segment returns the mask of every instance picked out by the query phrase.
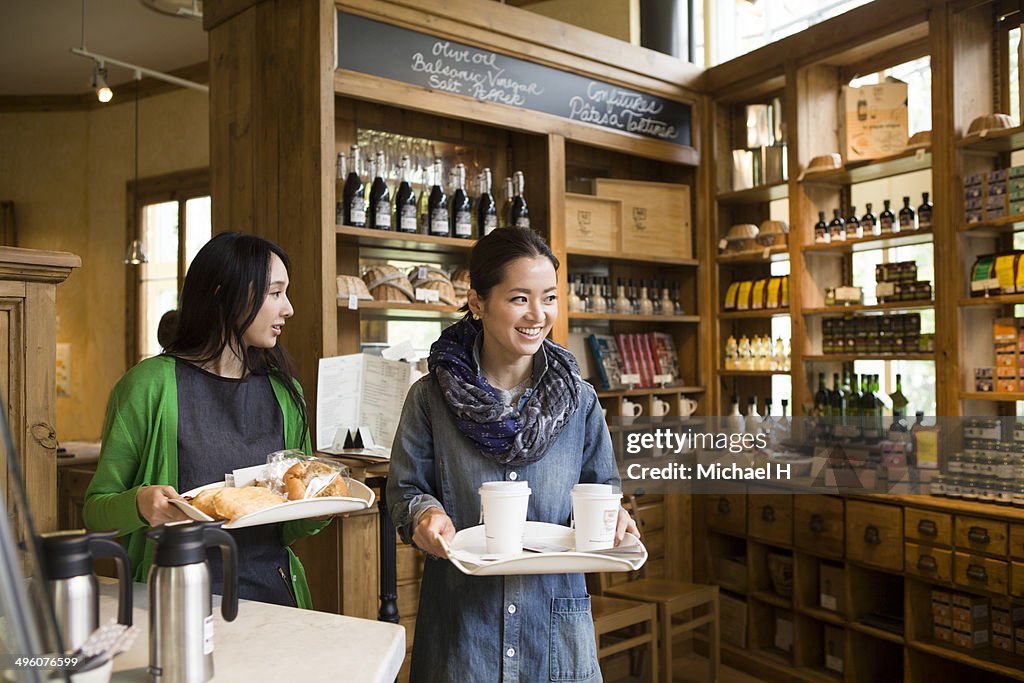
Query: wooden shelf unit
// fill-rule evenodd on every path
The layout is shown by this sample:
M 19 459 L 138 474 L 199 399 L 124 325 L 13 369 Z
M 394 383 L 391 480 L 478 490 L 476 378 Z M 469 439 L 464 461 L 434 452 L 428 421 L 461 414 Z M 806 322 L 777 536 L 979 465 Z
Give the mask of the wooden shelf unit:
M 840 169 L 817 172 L 806 172 L 800 183 L 814 185 L 843 186 L 887 178 L 894 176 L 918 171 L 932 169 L 932 156 L 930 148 L 922 147 L 868 161 L 858 161 L 850 162 Z
M 791 315 L 789 308 L 778 308 L 776 309 L 760 309 L 740 311 L 724 311 L 719 313 L 719 320 L 760 319 L 778 317 Z
M 887 313 L 930 309 L 934 307 L 934 303 L 929 300 L 898 302 L 876 304 L 858 304 L 841 306 L 837 305 L 803 309 L 803 316 L 813 316 L 832 315 L 841 316 L 851 314 Z
M 632 322 L 651 322 L 696 324 L 701 322 L 700 316 L 692 315 L 641 315 L 610 313 L 576 312 L 568 312 L 568 320 L 580 320 Z
M 789 189 L 788 182 L 783 181 L 746 189 L 719 193 L 717 197 L 717 202 L 728 204 L 757 204 L 787 198 Z
M 856 252 L 897 247 L 902 247 L 928 243 L 933 240 L 933 232 L 929 230 L 917 230 L 892 235 L 866 236 L 862 238 L 823 244 L 812 243 L 803 245 L 800 249 L 806 254 L 845 254 Z
M 810 363 L 851 363 L 860 360 L 910 361 L 936 361 L 936 354 L 924 354 L 920 353 L 908 354 L 864 354 L 837 354 L 803 355 L 803 361 Z

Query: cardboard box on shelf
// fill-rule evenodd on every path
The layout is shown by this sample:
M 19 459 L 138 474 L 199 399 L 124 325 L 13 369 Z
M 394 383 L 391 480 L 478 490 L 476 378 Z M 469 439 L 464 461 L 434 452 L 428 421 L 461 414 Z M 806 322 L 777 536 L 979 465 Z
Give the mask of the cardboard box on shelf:
M 909 134 L 907 101 L 908 93 L 907 83 L 897 81 L 857 88 L 843 86 L 839 109 L 841 150 L 844 162 L 873 159 L 900 153 L 905 149 Z
M 824 562 L 819 562 L 819 604 L 822 608 L 841 613 L 845 612 L 844 582 L 845 574 L 845 568 Z
M 775 647 L 786 652 L 791 652 L 794 640 L 794 623 L 792 613 L 785 610 L 776 609 L 775 614 L 775 630 L 773 642 Z
M 844 669 L 845 642 L 844 631 L 842 628 L 826 625 L 824 629 L 824 664 L 826 668 L 841 674 Z

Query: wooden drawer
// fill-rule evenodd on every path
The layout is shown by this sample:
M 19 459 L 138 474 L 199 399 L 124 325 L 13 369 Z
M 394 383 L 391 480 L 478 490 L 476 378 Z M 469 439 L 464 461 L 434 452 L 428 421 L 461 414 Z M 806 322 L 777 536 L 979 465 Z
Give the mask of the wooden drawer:
M 955 521 L 956 547 L 962 549 L 989 554 L 1004 556 L 1007 554 L 1008 538 L 1008 525 L 1004 522 L 1000 522 L 995 520 L 957 515 Z
M 844 527 L 843 500 L 837 497 L 816 495 L 794 495 L 794 540 L 796 547 L 814 553 L 842 558 L 844 546 Z
M 748 499 L 747 518 L 748 533 L 750 537 L 768 542 L 787 546 L 792 544 L 793 536 L 793 494 L 750 494 Z
M 846 501 L 846 551 L 848 559 L 895 571 L 902 571 L 904 546 L 902 512 L 901 507 L 858 501 Z
M 952 582 L 952 569 L 953 559 L 951 550 L 937 547 L 908 542 L 905 545 L 905 558 L 906 572 L 926 578 L 943 582 Z
M 747 496 L 739 493 L 727 493 L 729 494 L 711 495 L 705 496 L 705 519 L 707 526 L 720 531 L 737 535 L 745 535 L 746 529 Z
M 1009 569 L 1008 562 L 957 551 L 955 555 L 954 564 L 955 583 L 964 587 L 996 593 L 1006 594 L 1008 589 Z
M 664 500 L 660 500 L 649 502 L 638 502 L 638 509 L 635 517 L 638 521 L 638 525 L 642 534 L 661 529 L 664 527 L 665 506 Z
M 952 547 L 952 516 L 948 514 L 909 507 L 904 509 L 905 521 L 905 537 L 909 540 L 915 540 L 930 544 Z M 908 572 L 910 559 L 908 554 Z
M 1011 524 L 1009 531 L 1009 543 L 1008 554 L 1012 557 L 1024 559 L 1024 524 Z
M 1018 597 L 1024 597 L 1024 563 L 1014 561 L 1011 564 L 1011 575 L 1010 594 Z

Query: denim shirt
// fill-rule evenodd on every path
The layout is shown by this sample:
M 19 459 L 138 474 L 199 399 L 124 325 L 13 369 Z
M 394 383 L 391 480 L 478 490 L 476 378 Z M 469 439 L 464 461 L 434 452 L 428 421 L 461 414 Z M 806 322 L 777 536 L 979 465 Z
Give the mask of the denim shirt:
M 423 575 L 411 667 L 411 681 L 479 681 L 483 682 L 600 681 L 589 598 L 582 574 L 475 577 L 462 574 L 449 561 L 428 558 Z M 387 495 L 392 518 L 404 542 L 410 543 L 415 520 L 429 507 L 443 507 L 458 531 L 480 524 L 479 485 L 488 480 L 528 480 L 531 491 L 527 519 L 568 526 L 571 512 L 570 490 L 577 482 L 620 484 L 608 431 L 593 386 L 584 383 L 579 407 L 542 459 L 524 467 L 501 466 L 480 453 L 478 447 L 458 430 L 436 380 L 430 374 L 415 383 L 408 394 L 393 445 Z

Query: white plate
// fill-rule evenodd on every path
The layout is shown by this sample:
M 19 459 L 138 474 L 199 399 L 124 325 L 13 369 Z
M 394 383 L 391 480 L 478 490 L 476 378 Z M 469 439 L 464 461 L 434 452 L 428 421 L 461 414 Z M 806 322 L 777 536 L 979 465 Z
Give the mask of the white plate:
M 457 532 L 451 544 L 448 559 L 464 574 L 479 576 L 605 572 L 621 572 L 638 570 L 647 561 L 648 553 L 640 540 L 628 532 L 617 550 L 627 550 L 635 546 L 639 553 L 620 556 L 598 552 L 580 552 L 570 551 L 537 553 L 524 551 L 520 554 L 492 560 L 480 559 L 486 555 L 486 542 L 483 524 Z M 575 543 L 573 528 L 541 522 L 527 521 L 524 537 L 524 544 L 541 543 L 572 548 Z
M 375 504 L 374 492 L 364 484 L 354 479 L 348 480 L 351 497 L 323 497 L 286 502 L 245 515 L 224 524 L 223 529 L 235 529 L 315 517 L 328 516 L 364 510 Z M 194 520 L 209 522 L 215 520 L 183 500 L 169 501 Z M 193 497 L 202 491 L 224 487 L 223 481 L 195 488 L 181 495 Z

